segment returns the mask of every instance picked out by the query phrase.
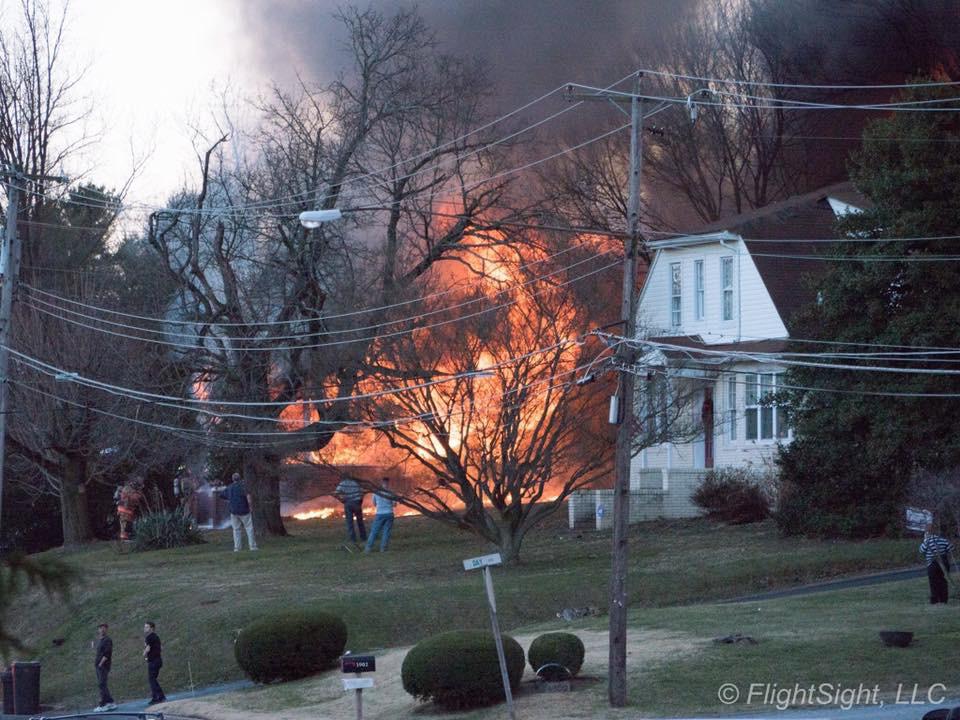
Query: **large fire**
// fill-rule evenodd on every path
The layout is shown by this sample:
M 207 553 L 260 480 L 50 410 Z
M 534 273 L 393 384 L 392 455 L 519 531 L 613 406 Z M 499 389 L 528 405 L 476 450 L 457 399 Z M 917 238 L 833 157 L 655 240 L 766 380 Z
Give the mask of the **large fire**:
M 486 234 L 461 262 L 444 263 L 439 284 L 444 295 L 440 307 L 465 304 L 450 315 L 465 315 L 495 305 L 505 308 L 496 316 L 506 322 L 504 329 L 534 350 L 543 339 L 535 334 L 536 319 L 544 317 L 536 294 L 541 286 L 530 281 L 549 272 L 546 251 L 528 247 L 519 255 L 516 247 L 489 245 L 490 235 Z M 481 431 L 495 425 L 511 399 L 508 379 L 503 378 L 509 359 L 484 348 L 474 356 L 471 373 L 471 414 L 466 414 L 462 399 L 439 384 L 429 398 L 436 414 L 444 419 L 442 432 L 435 423 L 413 420 L 407 423 L 413 440 L 408 446 L 423 460 L 444 456 L 448 451 L 459 452 L 464 443 L 480 443 L 479 437 L 494 437 L 495 433 Z M 389 474 L 429 480 L 423 467 L 404 450 L 394 447 L 383 434 L 369 428 L 358 432 L 338 432 L 322 450 L 289 459 L 293 462 L 309 462 L 332 466 L 377 466 Z M 575 368 L 577 355 L 576 333 L 570 332 L 558 339 L 569 344 L 552 367 L 533 370 L 531 391 L 521 408 L 520 433 L 533 433 L 545 410 L 549 412 L 561 400 L 562 392 L 553 391 L 550 378 L 560 375 L 569 376 Z M 315 404 L 309 397 L 286 407 L 280 415 L 281 428 L 288 431 L 299 430 L 320 418 Z M 341 506 L 331 497 L 317 498 L 317 507 L 301 508 L 292 516 L 300 520 L 342 516 Z M 451 341 L 450 325 L 438 331 L 423 327 L 412 332 L 410 340 L 416 348 L 430 349 L 431 344 Z M 608 251 L 614 242 L 606 238 L 580 238 L 595 250 Z M 385 380 L 382 386 L 369 377 L 360 382 L 359 392 L 377 392 L 391 383 Z M 564 480 L 560 477 L 543 492 L 543 500 L 556 499 Z M 463 369 L 452 361 L 432 368 L 436 372 L 462 375 Z M 561 305 L 557 323 L 576 314 L 578 307 Z M 419 416 L 399 401 L 393 409 L 403 417 Z M 429 325 L 447 316 L 441 314 L 424 323 Z M 480 293 L 485 300 L 468 306 Z M 416 512 L 402 509 L 398 514 L 411 515 Z M 527 292 L 516 291 L 517 287 L 531 287 Z M 388 367 L 389 359 L 380 359 L 381 365 Z M 367 506 L 365 514 L 374 512 Z

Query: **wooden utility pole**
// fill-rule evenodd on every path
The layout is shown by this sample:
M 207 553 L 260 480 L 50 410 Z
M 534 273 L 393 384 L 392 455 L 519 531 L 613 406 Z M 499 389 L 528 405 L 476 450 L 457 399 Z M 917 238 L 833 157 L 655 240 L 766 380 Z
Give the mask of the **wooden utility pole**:
M 18 240 L 17 224 L 19 211 L 21 174 L 7 170 L 3 177 L 6 183 L 8 201 L 4 242 L 0 251 L 0 264 L 2 264 L 2 286 L 0 286 L 0 537 L 2 537 L 3 500 L 5 473 L 5 442 L 8 411 L 8 386 L 9 348 L 11 333 L 11 323 L 14 287 L 19 264 L 20 244 Z
M 618 412 L 619 424 L 616 440 L 611 582 L 609 620 L 609 670 L 608 693 L 611 706 L 623 708 L 627 703 L 626 665 L 628 536 L 630 505 L 630 472 L 632 455 L 634 416 L 635 374 L 624 369 L 619 370 Z M 632 340 L 636 333 L 636 285 L 639 238 L 640 182 L 642 168 L 642 142 L 643 122 L 641 100 L 635 93 L 630 99 L 631 109 L 631 148 L 628 205 L 628 236 L 625 240 L 625 253 L 621 311 L 625 337 Z M 616 360 L 621 368 L 631 365 L 633 351 L 627 343 L 622 343 L 618 348 Z
M 609 643 L 608 694 L 611 707 L 624 707 L 627 703 L 626 662 L 628 534 L 630 511 L 630 471 L 633 444 L 635 376 L 626 370 L 633 362 L 633 350 L 626 342 L 618 347 L 615 360 L 620 370 L 615 412 L 610 417 L 618 423 L 615 458 L 615 476 L 613 513 L 612 564 L 609 612 Z M 624 326 L 624 337 L 633 339 L 636 333 L 636 293 L 637 259 L 640 248 L 640 183 L 642 171 L 642 156 L 644 101 L 638 93 L 642 73 L 638 73 L 632 94 L 617 92 L 567 93 L 570 98 L 630 104 L 631 140 L 628 206 L 628 235 L 626 239 L 621 306 L 621 319 Z

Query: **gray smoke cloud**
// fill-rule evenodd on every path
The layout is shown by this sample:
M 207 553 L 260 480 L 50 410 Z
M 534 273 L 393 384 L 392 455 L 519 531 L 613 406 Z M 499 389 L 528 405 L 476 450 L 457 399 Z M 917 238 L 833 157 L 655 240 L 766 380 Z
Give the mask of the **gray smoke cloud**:
M 497 99 L 495 111 L 509 109 L 566 82 L 609 83 L 637 68 L 641 57 L 652 57 L 664 32 L 696 4 L 695 0 L 464 0 L 422 0 L 416 6 L 446 51 L 483 58 L 488 64 Z M 261 0 L 242 0 L 238 4 L 252 43 L 259 51 L 257 61 L 266 75 L 282 85 L 294 80 L 297 72 L 308 80 L 329 81 L 345 63 L 343 29 L 333 15 L 343 3 L 332 0 L 282 0 L 268 3 Z M 411 4 L 397 0 L 382 0 L 371 5 L 385 14 Z

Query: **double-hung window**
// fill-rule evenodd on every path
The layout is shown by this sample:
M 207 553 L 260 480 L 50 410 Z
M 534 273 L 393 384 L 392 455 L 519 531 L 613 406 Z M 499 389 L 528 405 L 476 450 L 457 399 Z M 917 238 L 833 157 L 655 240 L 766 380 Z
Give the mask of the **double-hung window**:
M 783 409 L 771 402 L 769 398 L 777 392 L 778 385 L 782 382 L 780 374 L 765 373 L 761 374 L 752 373 L 746 375 L 745 409 L 746 425 L 745 437 L 749 440 L 765 440 L 786 438 L 789 431 Z
M 725 321 L 732 320 L 734 316 L 733 293 L 733 258 L 728 256 L 720 258 L 721 268 L 722 308 L 722 319 Z
M 681 323 L 682 298 L 681 277 L 681 263 L 673 263 L 670 265 L 671 275 L 671 326 L 675 328 L 680 327 Z
M 705 310 L 704 268 L 704 261 L 702 259 L 694 261 L 694 275 L 695 295 L 694 300 L 695 320 L 704 320 Z

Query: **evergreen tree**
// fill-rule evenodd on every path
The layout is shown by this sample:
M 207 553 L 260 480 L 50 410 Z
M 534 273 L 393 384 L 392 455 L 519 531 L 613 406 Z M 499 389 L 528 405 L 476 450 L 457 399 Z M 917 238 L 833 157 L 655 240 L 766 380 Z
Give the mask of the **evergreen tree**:
M 943 237 L 960 235 L 960 114 L 956 112 L 895 112 L 867 127 L 861 148 L 852 158 L 851 179 L 873 205 L 867 212 L 843 218 L 840 230 L 854 238 L 877 238 L 875 242 L 839 243 L 827 253 L 843 259 L 823 261 L 829 269 L 814 280 L 820 300 L 797 317 L 797 337 L 822 341 L 805 346 L 808 352 L 887 353 L 868 358 L 830 360 L 856 369 L 794 368 L 787 373 L 787 394 L 796 440 L 779 455 L 784 489 L 778 520 L 783 532 L 860 537 L 897 532 L 911 476 L 919 469 L 934 470 L 960 465 L 960 445 L 956 416 L 960 401 L 960 376 L 939 373 L 960 371 L 960 352 L 908 356 L 914 347 L 960 349 L 960 260 L 956 260 L 960 241 Z M 928 100 L 953 94 L 928 91 L 906 95 L 907 100 Z M 902 368 L 900 372 L 879 372 L 868 367 Z M 936 103 L 920 107 L 956 107 L 956 103 Z M 919 238 L 905 243 L 881 238 Z

